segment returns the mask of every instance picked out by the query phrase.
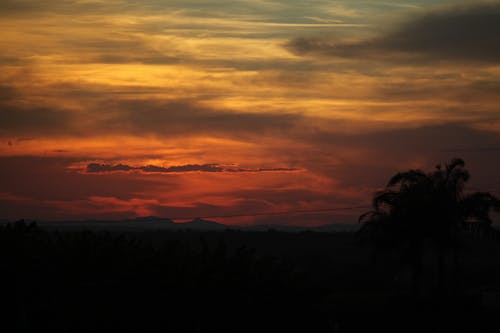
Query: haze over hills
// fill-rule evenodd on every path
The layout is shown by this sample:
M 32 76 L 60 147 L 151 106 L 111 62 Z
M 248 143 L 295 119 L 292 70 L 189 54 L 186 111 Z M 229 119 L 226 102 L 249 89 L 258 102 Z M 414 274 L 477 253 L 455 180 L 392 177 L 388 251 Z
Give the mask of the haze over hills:
M 211 231 L 237 230 L 242 231 L 267 231 L 272 230 L 284 232 L 302 232 L 306 231 L 325 232 L 354 232 L 359 228 L 359 224 L 346 224 L 334 223 L 315 227 L 307 226 L 293 226 L 277 224 L 265 224 L 246 226 L 227 225 L 222 223 L 201 218 L 196 218 L 187 222 L 176 222 L 171 219 L 153 216 L 139 217 L 134 219 L 114 220 L 89 220 L 67 221 L 36 221 L 40 226 L 52 228 L 69 229 L 104 229 L 112 231 L 131 231 L 154 230 L 188 230 Z M 4 220 L 2 224 L 8 223 L 10 221 Z

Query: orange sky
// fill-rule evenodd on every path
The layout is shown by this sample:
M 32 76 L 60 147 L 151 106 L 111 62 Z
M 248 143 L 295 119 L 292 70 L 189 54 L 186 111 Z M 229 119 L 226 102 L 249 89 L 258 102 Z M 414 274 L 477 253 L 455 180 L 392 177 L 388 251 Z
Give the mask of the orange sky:
M 455 156 L 464 158 L 472 174 L 471 187 L 500 194 L 500 46 L 500 2 L 496 1 L 305 1 L 291 0 L 186 1 L 78 0 L 65 1 L 3 0 L 0 4 L 0 199 L 0 219 L 50 219 L 125 218 L 149 215 L 167 217 L 232 215 L 370 205 L 371 194 L 383 185 L 394 172 L 410 168 L 430 168 Z M 283 216 L 219 219 L 224 222 L 237 224 L 276 223 L 315 225 L 336 222 L 354 223 L 362 209 Z

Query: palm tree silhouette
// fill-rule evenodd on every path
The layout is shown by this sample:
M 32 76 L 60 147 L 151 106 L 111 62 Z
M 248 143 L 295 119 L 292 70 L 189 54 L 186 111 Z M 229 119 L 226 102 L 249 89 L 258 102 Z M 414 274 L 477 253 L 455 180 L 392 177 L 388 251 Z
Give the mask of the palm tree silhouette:
M 410 264 L 412 271 L 412 287 L 414 296 L 419 296 L 422 281 L 422 258 L 426 244 L 431 244 L 437 258 L 437 289 L 439 293 L 444 292 L 445 278 L 445 252 L 452 251 L 454 268 L 458 265 L 457 259 L 458 237 L 462 231 L 474 231 L 482 235 L 489 235 L 498 232 L 491 225 L 490 213 L 492 209 L 500 212 L 500 201 L 490 193 L 484 192 L 467 193 L 464 189 L 466 183 L 469 179 L 469 173 L 465 168 L 465 163 L 462 159 L 456 158 L 444 165 L 438 164 L 433 172 L 426 173 L 420 170 L 412 170 L 398 173 L 391 178 L 384 190 L 377 192 L 373 199 L 373 210 L 361 215 L 359 219 L 363 224 L 359 231 L 360 235 L 368 238 L 375 246 L 375 251 L 383 249 L 399 250 L 403 261 Z

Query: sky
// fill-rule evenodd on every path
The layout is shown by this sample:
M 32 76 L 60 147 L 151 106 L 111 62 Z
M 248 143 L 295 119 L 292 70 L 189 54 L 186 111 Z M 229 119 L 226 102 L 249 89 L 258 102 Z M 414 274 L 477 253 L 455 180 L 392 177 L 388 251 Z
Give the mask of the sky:
M 359 214 L 367 210 L 374 192 L 383 187 L 395 172 L 416 168 L 427 170 L 456 156 L 464 159 L 471 174 L 468 190 L 483 190 L 500 196 L 500 1 L 422 1 L 232 0 L 169 0 L 1 0 L 0 9 L 0 219 L 74 220 L 91 219 L 123 219 L 149 215 L 178 218 L 250 215 L 215 219 L 228 224 L 263 224 L 318 225 L 332 223 L 356 223 Z M 279 216 L 262 214 L 300 211 Z

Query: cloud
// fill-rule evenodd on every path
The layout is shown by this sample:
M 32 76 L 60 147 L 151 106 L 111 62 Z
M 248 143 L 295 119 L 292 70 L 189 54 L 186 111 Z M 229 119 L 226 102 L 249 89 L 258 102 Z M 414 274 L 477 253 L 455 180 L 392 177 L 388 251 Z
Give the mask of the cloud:
M 11 84 L 0 85 L 0 135 L 29 136 L 48 133 L 59 134 L 68 131 L 68 126 L 75 120 L 75 115 L 69 110 L 62 107 L 45 105 L 35 98 L 31 102 L 27 93 Z M 19 80 L 28 80 L 32 78 L 26 75 L 26 76 L 15 77 Z
M 311 54 L 347 58 L 373 59 L 387 61 L 403 60 L 408 61 L 471 61 L 493 63 L 500 63 L 500 44 L 497 39 L 500 34 L 500 3 L 495 3 L 458 7 L 448 7 L 444 9 L 436 9 L 425 12 L 397 27 L 393 31 L 377 37 L 356 42 L 339 42 L 318 38 L 295 38 L 287 43 L 286 47 L 293 52 L 300 55 Z
M 65 131 L 65 127 L 72 119 L 72 113 L 57 109 L 46 107 L 39 107 L 35 106 L 31 107 L 12 105 L 6 105 L 0 102 L 0 134 L 8 134 L 21 135 L 26 134 L 30 135 L 50 132 L 53 133 L 60 133 Z
M 55 0 L 36 1 L 32 0 L 2 0 L 0 3 L 0 14 L 19 15 L 48 14 L 59 13 L 63 14 L 88 13 L 92 13 L 96 14 L 103 13 L 109 13 L 125 7 L 122 1 L 101 1 L 97 0 L 93 1 L 67 0 L 63 1 Z
M 86 171 L 89 173 L 109 172 L 118 171 L 129 171 L 135 169 L 127 165 L 121 164 L 113 165 L 92 163 L 87 165 L 87 167 Z
M 281 167 L 277 168 L 260 168 L 256 169 L 240 168 L 228 168 L 215 164 L 189 164 L 176 166 L 166 167 L 151 165 L 133 167 L 125 164 L 117 164 L 115 165 L 107 164 L 89 163 L 86 168 L 86 173 L 100 173 L 119 172 L 140 171 L 146 173 L 172 173 L 195 172 L 228 172 L 232 173 L 249 172 L 286 172 L 297 171 L 300 169 L 292 168 L 285 168 Z
M 16 92 L 14 88 L 8 85 L 0 85 L 0 100 L 5 101 L 13 99 L 16 95 Z
M 37 87 L 34 93 L 31 87 L 17 86 L 12 83 L 0 85 L 0 136 L 60 136 L 116 134 L 139 135 L 152 134 L 162 136 L 195 136 L 212 135 L 229 137 L 233 136 L 244 137 L 254 135 L 279 134 L 298 127 L 305 117 L 289 112 L 243 112 L 226 108 L 214 108 L 203 105 L 204 100 L 211 98 L 204 96 L 190 98 L 166 99 L 153 98 L 147 99 L 134 97 L 143 94 L 158 94 L 158 88 L 147 89 L 133 86 L 122 94 L 115 92 L 114 86 L 100 85 L 67 85 L 57 84 L 53 86 Z M 14 79 L 19 82 L 34 79 L 29 76 L 18 75 Z M 80 107 L 85 104 L 85 112 L 80 112 Z
M 67 50 L 77 51 L 80 55 L 78 59 L 80 63 L 123 64 L 143 64 L 154 65 L 175 64 L 180 62 L 181 60 L 173 49 L 168 52 L 161 52 L 156 50 L 143 39 L 135 36 L 114 36 L 112 34 L 104 36 L 93 37 L 89 40 L 77 40 L 62 38 Z M 170 43 L 170 50 L 174 48 Z
M 162 135 L 205 135 L 242 136 L 260 134 L 274 134 L 287 132 L 299 125 L 304 117 L 300 115 L 285 112 L 279 113 L 270 112 L 264 113 L 236 112 L 229 110 L 218 110 L 203 106 L 197 100 L 153 100 L 130 99 L 126 100 L 109 100 L 101 105 L 101 109 L 114 110 L 118 112 L 109 112 L 116 117 L 109 117 L 107 121 L 103 121 L 98 124 L 103 128 L 112 131 L 137 134 L 152 133 Z

